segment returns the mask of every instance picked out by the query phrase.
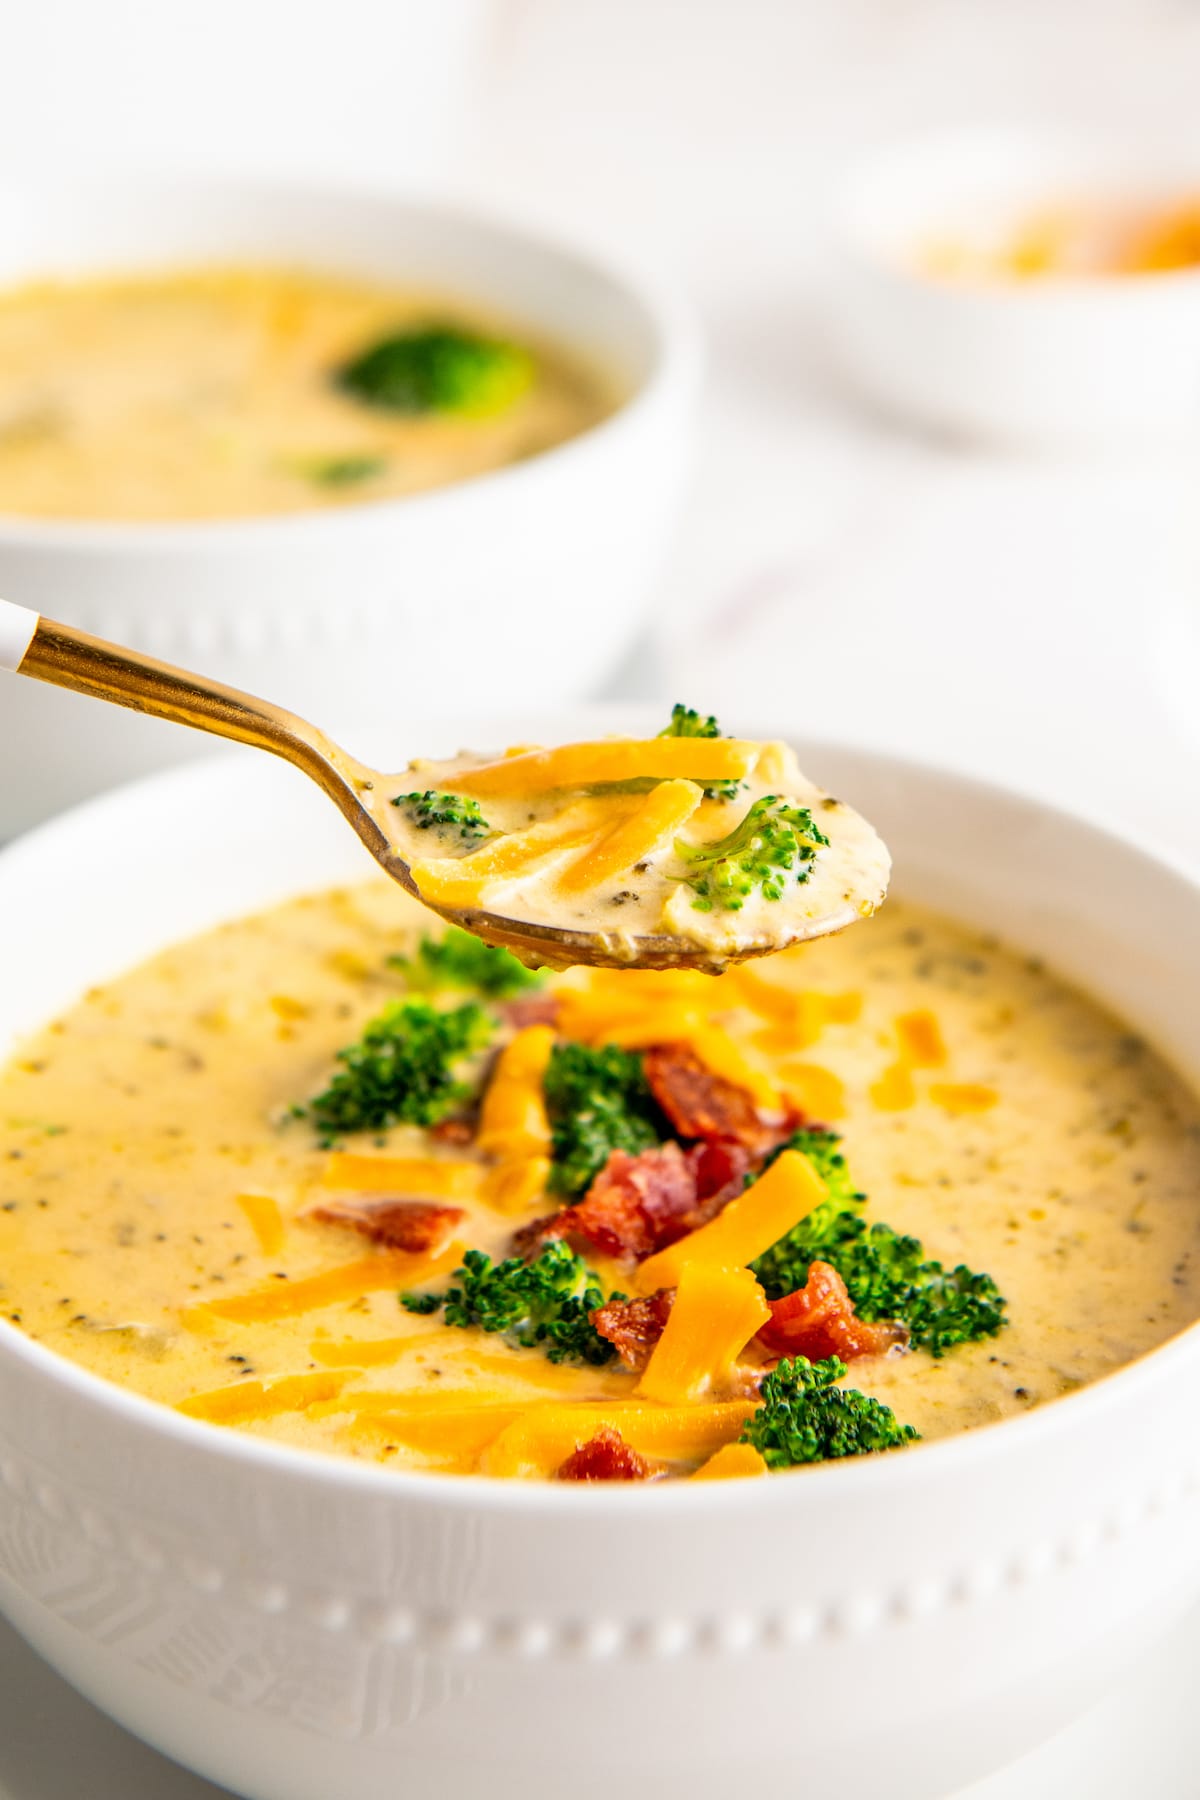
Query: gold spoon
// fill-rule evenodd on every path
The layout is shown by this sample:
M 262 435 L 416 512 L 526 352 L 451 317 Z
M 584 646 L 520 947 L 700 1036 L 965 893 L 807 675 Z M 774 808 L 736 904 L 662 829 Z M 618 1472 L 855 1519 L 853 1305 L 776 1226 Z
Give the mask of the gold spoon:
M 370 801 L 403 785 L 403 778 L 390 777 L 353 759 L 308 721 L 276 705 L 45 618 L 31 610 L 0 600 L 0 668 L 270 751 L 300 768 L 337 804 L 373 857 L 401 887 L 449 922 L 489 942 L 505 946 L 527 961 L 559 967 L 582 964 L 628 969 L 690 968 L 715 973 L 732 962 L 772 953 L 791 943 L 838 931 L 870 911 L 854 894 L 818 918 L 800 919 L 786 940 L 751 941 L 720 952 L 666 933 L 636 937 L 568 929 L 515 919 L 485 910 L 432 905 L 420 895 L 407 864 L 371 809 Z

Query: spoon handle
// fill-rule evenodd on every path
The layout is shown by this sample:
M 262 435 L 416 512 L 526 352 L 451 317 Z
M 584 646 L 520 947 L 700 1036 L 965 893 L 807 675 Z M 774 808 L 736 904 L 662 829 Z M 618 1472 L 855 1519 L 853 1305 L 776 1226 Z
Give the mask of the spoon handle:
M 378 828 L 371 826 L 360 796 L 364 771 L 321 731 L 297 715 L 249 694 L 87 634 L 0 599 L 0 668 L 269 751 L 300 767 L 330 795 L 376 855 Z

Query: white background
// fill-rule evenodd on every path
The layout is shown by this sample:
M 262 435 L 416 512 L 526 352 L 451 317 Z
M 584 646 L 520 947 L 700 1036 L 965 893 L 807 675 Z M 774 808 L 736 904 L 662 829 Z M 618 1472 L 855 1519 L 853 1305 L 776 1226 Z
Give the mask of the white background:
M 651 638 L 626 675 L 628 687 L 931 755 L 1070 799 L 1132 835 L 1200 862 L 1200 542 L 1196 456 L 1076 461 L 1020 459 L 923 439 L 880 419 L 853 397 L 832 363 L 822 289 L 824 217 L 843 172 L 861 152 L 905 131 L 956 123 L 1065 123 L 1161 144 L 1200 162 L 1200 0 L 495 0 L 26 0 L 5 0 L 0 15 L 0 168 L 122 161 L 440 185 L 658 264 L 691 293 L 709 337 L 711 366 L 690 503 L 655 605 Z M 1200 1796 L 1200 1731 L 1192 1698 L 1200 1625 L 1190 1625 L 1120 1698 L 1018 1769 L 973 1791 L 972 1800 L 1096 1800 L 1133 1793 L 1179 1800 Z M 78 1703 L 0 1626 L 0 1800 L 197 1800 L 216 1791 L 170 1768 Z

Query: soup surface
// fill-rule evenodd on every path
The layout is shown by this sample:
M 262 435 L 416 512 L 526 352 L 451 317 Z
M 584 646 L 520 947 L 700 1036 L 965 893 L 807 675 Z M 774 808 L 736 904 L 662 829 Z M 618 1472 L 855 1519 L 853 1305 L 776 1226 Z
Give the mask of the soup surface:
M 974 1341 L 931 1343 L 927 1320 L 862 1354 L 851 1331 L 843 1386 L 880 1399 L 930 1439 L 1025 1411 L 1125 1364 L 1196 1318 L 1200 1214 L 1200 1109 L 1174 1075 L 1134 1035 L 1039 966 L 901 903 L 850 931 L 719 977 L 573 970 L 515 990 L 490 976 L 480 992 L 447 985 L 427 915 L 386 882 L 298 899 L 186 943 L 100 989 L 24 1047 L 0 1079 L 0 1313 L 46 1346 L 137 1393 L 264 1437 L 396 1466 L 532 1476 L 561 1473 L 578 1447 L 616 1429 L 649 1474 L 687 1475 L 719 1453 L 730 1473 L 762 1472 L 762 1457 L 738 1440 L 771 1356 L 750 1315 L 687 1394 L 677 1406 L 659 1344 L 636 1373 L 576 1317 L 564 1327 L 565 1361 L 525 1322 L 455 1322 L 442 1300 L 468 1245 L 504 1258 L 520 1229 L 586 1194 L 588 1208 L 616 1169 L 642 1200 L 681 1152 L 658 1141 L 674 1127 L 693 1169 L 715 1153 L 697 1130 L 705 1107 L 722 1112 L 725 1174 L 752 1109 L 765 1134 L 746 1151 L 753 1175 L 767 1145 L 798 1144 L 794 1167 L 838 1180 L 819 1121 L 836 1132 L 868 1219 L 921 1239 L 923 1259 L 990 1275 L 1008 1305 Z M 432 1005 L 445 1017 L 476 999 L 487 1022 L 460 1061 L 461 1089 L 433 1132 L 408 1124 L 344 1131 L 371 1100 L 360 1065 L 335 1060 L 390 1003 Z M 593 1178 L 600 1112 L 545 1126 L 536 1079 L 553 1039 L 557 1056 L 623 1055 L 655 1073 L 655 1094 L 674 1110 Z M 685 1293 L 677 1232 L 635 1245 L 620 1206 L 582 1248 L 602 1294 Z M 746 1297 L 724 1265 L 705 1274 L 726 1329 Z M 521 1240 L 526 1253 L 575 1254 L 543 1224 Z M 659 1083 L 703 1064 L 710 1085 Z M 744 1195 L 761 1195 L 785 1163 L 783 1155 Z M 376 1231 L 398 1201 L 399 1239 Z M 823 1354 L 821 1334 L 793 1341 Z M 740 1200 L 714 1215 L 723 1231 Z
M 616 404 L 610 383 L 583 360 L 456 299 L 328 273 L 267 268 L 210 268 L 33 284 L 0 292 L 0 513 L 62 519 L 166 521 L 283 513 L 417 492 L 499 468 L 558 444 L 601 420 Z M 398 335 L 424 333 L 419 383 L 396 384 L 396 359 L 363 358 Z M 464 364 L 459 333 L 492 349 L 481 386 L 479 352 Z

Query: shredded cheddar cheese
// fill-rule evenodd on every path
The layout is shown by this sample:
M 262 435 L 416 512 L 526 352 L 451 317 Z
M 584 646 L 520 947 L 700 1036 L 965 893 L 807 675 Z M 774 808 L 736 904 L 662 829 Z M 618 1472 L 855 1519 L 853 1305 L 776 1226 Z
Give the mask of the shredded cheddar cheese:
M 806 1156 L 794 1150 L 785 1150 L 756 1182 L 724 1207 L 716 1218 L 644 1261 L 636 1272 L 639 1291 L 646 1295 L 662 1287 L 677 1286 L 684 1268 L 695 1261 L 721 1269 L 744 1267 L 764 1253 L 827 1197 L 826 1186 Z
M 675 1299 L 664 1329 L 636 1390 L 637 1396 L 665 1404 L 681 1404 L 700 1399 L 728 1378 L 736 1358 L 771 1316 L 763 1291 L 748 1268 L 719 1268 L 698 1260 L 686 1263 L 680 1273 Z

